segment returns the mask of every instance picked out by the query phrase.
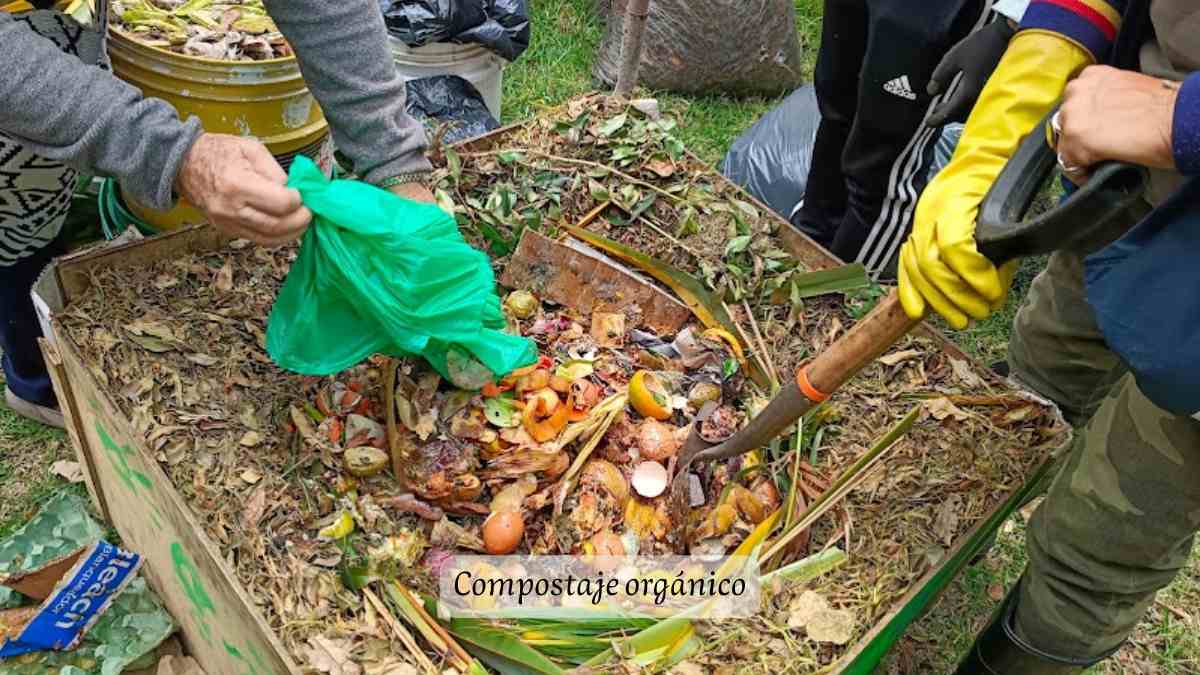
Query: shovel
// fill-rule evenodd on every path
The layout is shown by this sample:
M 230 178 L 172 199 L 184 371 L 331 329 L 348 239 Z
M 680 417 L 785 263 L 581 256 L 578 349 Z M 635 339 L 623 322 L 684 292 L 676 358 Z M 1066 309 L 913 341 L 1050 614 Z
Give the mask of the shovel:
M 1121 215 L 1140 201 L 1149 177 L 1144 167 L 1114 162 L 1099 164 L 1088 182 L 1055 208 L 1026 222 L 1021 221 L 1037 193 L 1055 165 L 1057 156 L 1038 127 L 1024 139 L 982 202 L 977 220 L 976 243 L 979 251 L 998 266 L 1013 259 L 1060 250 L 1096 251 L 1098 242 L 1109 242 L 1119 237 L 1129 220 Z M 724 441 L 712 445 L 699 434 L 699 424 L 710 410 L 698 413 L 679 456 L 676 473 L 671 484 L 668 505 L 673 529 L 668 541 L 677 553 L 685 553 L 689 539 L 689 473 L 696 462 L 725 459 L 765 446 L 920 323 L 905 315 L 894 288 L 872 311 L 822 353 L 804 364 L 759 415 Z

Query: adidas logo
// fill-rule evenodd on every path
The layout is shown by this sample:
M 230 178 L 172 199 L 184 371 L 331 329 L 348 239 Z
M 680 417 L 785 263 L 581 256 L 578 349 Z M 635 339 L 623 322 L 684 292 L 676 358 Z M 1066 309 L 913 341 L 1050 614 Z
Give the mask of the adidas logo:
M 903 75 L 886 82 L 883 86 L 884 91 L 897 96 L 910 100 L 916 100 L 917 97 L 910 85 L 908 75 Z

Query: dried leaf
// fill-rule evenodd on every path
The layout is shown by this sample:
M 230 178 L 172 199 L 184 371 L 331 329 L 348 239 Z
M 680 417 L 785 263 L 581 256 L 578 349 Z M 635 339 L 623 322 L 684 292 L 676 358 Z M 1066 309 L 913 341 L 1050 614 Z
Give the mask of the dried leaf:
M 618 347 L 624 340 L 626 323 L 624 313 L 611 313 L 595 312 L 592 316 L 591 329 L 590 333 L 600 347 Z
M 894 352 L 880 357 L 876 360 L 882 364 L 890 367 L 907 360 L 921 357 L 923 353 L 915 348 Z
M 805 590 L 802 594 L 792 601 L 789 607 L 790 613 L 788 623 L 788 628 L 804 628 L 818 612 L 830 609 L 828 602 L 823 596 L 811 590 Z
M 133 335 L 129 338 L 135 343 L 147 350 L 156 353 L 163 353 L 172 351 L 176 348 L 171 344 L 157 337 L 149 335 Z
M 255 431 L 247 431 L 240 439 L 239 444 L 245 447 L 255 447 L 261 443 L 261 435 Z
M 825 642 L 840 645 L 847 644 L 853 636 L 855 624 L 854 614 L 847 610 L 826 609 L 816 613 L 808 623 L 806 627 L 809 638 L 818 642 Z
M 925 408 L 933 418 L 940 421 L 951 417 L 955 420 L 960 421 L 966 420 L 969 416 L 968 414 L 945 397 L 941 397 L 936 399 L 932 399 L 925 402 Z
M 50 468 L 52 473 L 71 483 L 79 483 L 84 481 L 84 475 L 81 465 L 77 462 L 65 460 L 60 460 L 53 463 Z
M 242 510 L 241 519 L 243 529 L 250 530 L 256 528 L 257 524 L 264 514 L 266 505 L 267 490 L 265 485 L 261 485 L 251 494 Z
M 185 356 L 187 360 L 198 365 L 205 366 L 211 366 L 219 363 L 219 359 L 211 355 L 200 353 L 192 353 Z
M 228 293 L 232 291 L 233 287 L 233 269 L 231 260 L 226 260 L 223 266 L 214 274 L 213 286 L 214 290 L 219 293 Z
M 1014 423 L 1023 422 L 1035 417 L 1040 413 L 1039 407 L 1030 404 L 1012 410 L 1005 413 L 1004 418 L 1005 422 L 1010 423 Z
M 645 166 L 646 169 L 652 172 L 661 178 L 670 178 L 676 171 L 674 163 L 665 159 L 655 159 L 648 162 Z
M 170 327 L 167 324 L 157 321 L 142 318 L 131 321 L 125 328 L 134 335 L 155 337 L 162 341 L 173 342 L 177 339 Z
M 349 639 L 343 638 L 332 639 L 320 635 L 309 638 L 307 646 L 303 650 L 308 659 L 310 666 L 320 673 L 326 673 L 330 675 L 361 675 L 362 671 L 361 667 L 351 659 L 352 643 Z
M 411 402 L 398 391 L 395 393 L 395 404 L 398 418 L 402 425 L 410 431 L 415 431 L 418 424 L 418 419 L 415 409 Z
M 386 657 L 384 661 L 370 664 L 365 667 L 364 675 L 419 675 L 417 668 L 395 657 Z
M 960 518 L 961 498 L 957 493 L 951 493 L 937 508 L 935 518 L 932 527 L 933 533 L 944 546 L 948 546 L 952 544 L 957 533 Z
M 630 105 L 651 120 L 658 120 L 661 116 L 660 106 L 658 100 L 653 98 L 643 98 L 630 101 Z
M 973 370 L 966 360 L 950 358 L 951 369 L 955 377 L 968 389 L 975 389 L 985 386 L 984 382 Z
M 263 476 L 261 472 L 253 468 L 248 468 L 241 472 L 240 476 L 242 480 L 251 485 L 255 484 L 262 480 Z
M 802 628 L 806 630 L 810 639 L 820 642 L 827 642 L 840 645 L 845 644 L 852 638 L 855 622 L 853 614 L 846 610 L 832 609 L 825 598 L 812 590 L 805 590 L 789 607 L 790 612 L 788 628 Z

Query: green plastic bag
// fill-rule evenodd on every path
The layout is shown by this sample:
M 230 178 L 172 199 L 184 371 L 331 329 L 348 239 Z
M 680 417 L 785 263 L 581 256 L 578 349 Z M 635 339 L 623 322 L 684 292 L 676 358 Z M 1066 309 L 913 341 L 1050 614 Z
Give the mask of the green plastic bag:
M 435 205 L 408 200 L 363 182 L 326 179 L 310 160 L 298 155 L 291 165 L 288 185 L 297 189 L 315 216 L 271 312 L 266 337 L 268 354 L 279 366 L 305 375 L 334 374 L 377 352 L 395 356 L 421 355 L 445 378 L 461 388 L 473 389 L 537 360 L 534 342 L 501 331 L 506 325 L 488 257 L 465 243 L 453 218 Z

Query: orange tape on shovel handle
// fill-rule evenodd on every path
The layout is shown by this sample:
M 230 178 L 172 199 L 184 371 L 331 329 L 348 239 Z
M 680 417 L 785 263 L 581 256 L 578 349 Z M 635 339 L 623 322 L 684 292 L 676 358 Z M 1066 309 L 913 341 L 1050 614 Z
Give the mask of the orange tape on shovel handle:
M 803 366 L 796 371 L 796 382 L 803 395 L 815 404 L 821 403 L 828 399 L 830 394 L 822 392 L 811 384 L 807 375 L 807 368 Z

